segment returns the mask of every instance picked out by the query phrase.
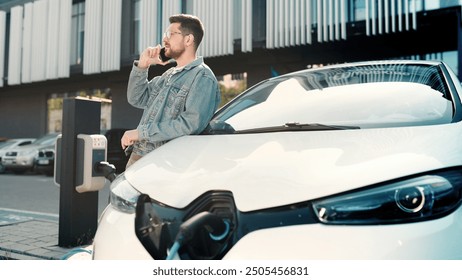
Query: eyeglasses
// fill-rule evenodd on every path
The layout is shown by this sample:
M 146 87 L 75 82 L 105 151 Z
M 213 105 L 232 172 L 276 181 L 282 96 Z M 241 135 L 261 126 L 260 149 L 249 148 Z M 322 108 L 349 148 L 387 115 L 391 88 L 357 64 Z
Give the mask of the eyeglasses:
M 170 39 L 173 34 L 183 34 L 180 32 L 175 32 L 167 31 L 165 32 L 164 32 L 163 36 L 168 39 Z

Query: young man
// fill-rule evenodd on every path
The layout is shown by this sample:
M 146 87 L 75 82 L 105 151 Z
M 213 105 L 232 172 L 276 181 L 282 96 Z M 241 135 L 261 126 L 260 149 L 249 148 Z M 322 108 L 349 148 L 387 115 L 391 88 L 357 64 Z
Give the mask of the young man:
M 204 34 L 204 29 L 201 21 L 196 16 L 180 14 L 169 17 L 170 24 L 162 39 L 165 47 L 165 55 L 175 60 L 177 64 L 162 74 L 148 81 L 148 68 L 154 64 L 165 65 L 169 62 L 161 61 L 160 56 L 161 46 L 149 47 L 142 52 L 138 61 L 135 61 L 129 78 L 127 94 L 128 102 L 133 106 L 144 110 L 140 123 L 136 129 L 126 131 L 121 140 L 122 149 L 133 144 L 133 151 L 127 164 L 127 168 L 138 159 L 172 139 L 180 136 L 200 133 L 207 125 L 220 103 L 220 93 L 218 83 L 214 74 L 204 62 L 202 57 L 198 57 L 196 53 Z

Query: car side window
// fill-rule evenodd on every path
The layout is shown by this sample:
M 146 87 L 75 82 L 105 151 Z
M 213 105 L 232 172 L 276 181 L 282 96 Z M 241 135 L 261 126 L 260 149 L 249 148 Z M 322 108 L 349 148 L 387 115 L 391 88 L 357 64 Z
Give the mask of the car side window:
M 28 141 L 24 142 L 18 145 L 18 146 L 22 146 L 27 145 L 32 143 L 32 141 Z

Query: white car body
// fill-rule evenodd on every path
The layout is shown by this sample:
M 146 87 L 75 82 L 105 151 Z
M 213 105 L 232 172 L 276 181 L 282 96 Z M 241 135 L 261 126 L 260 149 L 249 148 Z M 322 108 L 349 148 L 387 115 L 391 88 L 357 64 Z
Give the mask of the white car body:
M 320 201 L 324 202 L 337 195 L 349 194 L 368 189 L 375 190 L 374 186 L 399 184 L 402 180 L 462 166 L 462 123 L 445 119 L 447 123 L 433 124 L 431 120 L 434 114 L 444 119 L 450 105 L 429 97 L 420 108 L 410 108 L 418 111 L 427 105 L 437 109 L 413 112 L 432 125 L 394 125 L 392 120 L 408 118 L 402 116 L 380 117 L 384 122 L 384 126 L 374 127 L 365 122 L 360 124 L 362 129 L 307 131 L 289 131 L 187 136 L 175 139 L 141 159 L 123 174 L 124 178 L 119 178 L 141 193 L 149 195 L 155 202 L 178 210 L 187 209 L 200 197 L 208 192 L 222 191 L 231 193 L 238 217 L 271 209 L 286 209 L 290 211 L 300 206 L 299 219 L 312 219 L 310 223 L 277 224 L 247 231 L 241 228 L 239 236 L 220 258 L 225 259 L 462 259 L 462 209 L 459 202 L 450 213 L 423 220 L 387 222 L 349 223 L 323 221 L 320 212 L 318 219 L 302 217 L 305 213 L 302 209 L 307 201 L 306 216 L 312 210 L 308 207 Z M 94 242 L 93 259 L 151 259 L 152 257 L 134 233 L 135 223 L 135 213 L 123 213 L 110 204 L 101 217 Z M 242 121 L 231 117 L 229 122 L 235 127 L 242 123 L 244 129 L 253 127 L 251 115 L 241 115 Z M 334 108 L 327 118 L 335 120 L 334 112 L 351 109 L 350 116 L 358 110 L 346 99 L 341 102 L 346 108 Z M 270 112 L 278 112 L 279 107 L 267 108 L 253 106 L 253 114 L 261 115 Z M 405 101 L 401 98 L 399 102 L 391 99 L 390 106 L 401 106 Z M 268 126 L 274 125 L 269 114 L 266 118 Z M 235 227 L 245 227 L 242 217 Z M 299 102 L 299 107 L 314 103 L 310 102 Z M 291 93 L 296 99 L 297 91 L 292 89 Z M 271 214 L 260 219 L 271 219 Z M 329 101 L 321 100 L 319 106 Z M 285 104 L 282 98 L 279 105 Z
M 30 144 L 37 139 L 33 138 L 13 138 L 15 139 L 10 139 L 5 141 L 5 142 L 0 143 L 0 156 L 4 155 L 5 151 L 9 149 Z
M 33 138 L 14 138 L 16 139 L 11 139 L 6 141 L 0 145 L 0 173 L 2 173 L 5 171 L 5 167 L 3 165 L 1 161 L 7 151 L 13 149 L 17 149 L 15 148 L 30 144 L 37 139 Z
M 16 172 L 23 172 L 27 170 L 33 170 L 35 164 L 35 160 L 37 156 L 40 149 L 46 147 L 55 142 L 58 134 L 54 133 L 50 133 L 39 138 L 30 144 L 23 146 L 19 146 L 12 148 L 7 149 L 2 159 L 2 165 L 7 169 L 12 170 Z

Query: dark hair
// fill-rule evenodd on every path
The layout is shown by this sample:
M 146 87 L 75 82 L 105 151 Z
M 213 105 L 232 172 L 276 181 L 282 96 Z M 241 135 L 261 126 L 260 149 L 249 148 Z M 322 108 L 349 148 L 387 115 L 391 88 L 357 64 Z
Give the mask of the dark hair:
M 192 34 L 194 37 L 195 49 L 197 50 L 202 40 L 204 33 L 204 28 L 202 23 L 198 17 L 192 15 L 184 14 L 177 14 L 179 15 L 174 15 L 169 18 L 170 23 L 180 23 L 180 29 L 182 33 L 187 34 Z

